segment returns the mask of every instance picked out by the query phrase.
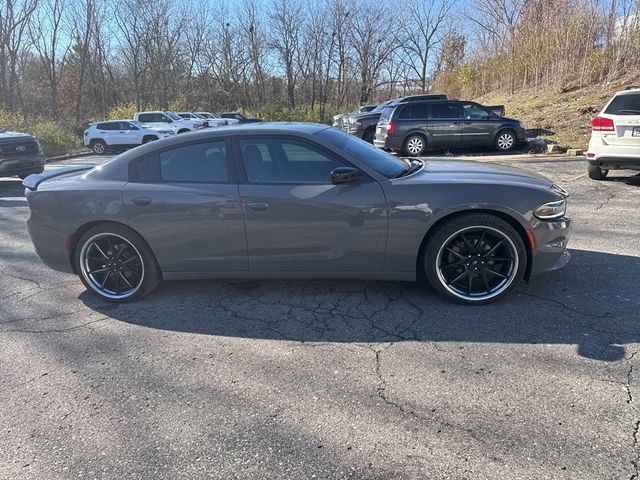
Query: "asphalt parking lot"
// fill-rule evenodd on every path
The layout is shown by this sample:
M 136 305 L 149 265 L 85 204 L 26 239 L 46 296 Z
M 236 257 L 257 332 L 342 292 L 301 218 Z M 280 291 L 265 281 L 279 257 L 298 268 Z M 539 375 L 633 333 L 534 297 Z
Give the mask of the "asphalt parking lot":
M 504 301 L 484 307 L 463 307 L 443 301 L 424 285 L 387 282 L 325 281 L 201 282 L 168 283 L 141 302 L 121 306 L 105 303 L 86 293 L 78 278 L 52 271 L 40 264 L 24 226 L 29 211 L 18 179 L 0 179 L 0 479 L 10 479 L 341 478 L 392 479 L 637 479 L 640 459 L 638 382 L 640 338 L 640 179 L 631 172 L 614 172 L 612 181 L 596 182 L 587 179 L 584 158 L 493 159 L 492 161 L 540 172 L 562 184 L 570 193 L 569 215 L 573 218 L 572 261 L 564 270 L 535 280 Z

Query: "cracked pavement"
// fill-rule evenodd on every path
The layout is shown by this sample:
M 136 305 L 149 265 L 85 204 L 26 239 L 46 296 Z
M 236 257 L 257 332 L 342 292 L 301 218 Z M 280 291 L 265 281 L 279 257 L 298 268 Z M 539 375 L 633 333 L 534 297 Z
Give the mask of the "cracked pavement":
M 482 307 L 464 307 L 444 302 L 424 285 L 368 281 L 171 282 L 139 303 L 119 305 L 106 304 L 85 292 L 78 278 L 46 269 L 35 254 L 23 224 L 29 212 L 18 180 L 0 179 L 0 478 L 7 479 L 351 478 L 374 479 L 637 479 L 640 462 L 638 389 L 640 335 L 640 178 L 628 172 L 612 172 L 613 181 L 595 182 L 586 179 L 584 159 L 542 159 L 497 162 L 537 171 L 557 180 L 570 191 L 569 215 L 574 219 L 573 260 L 564 270 L 534 280 L 501 303 Z

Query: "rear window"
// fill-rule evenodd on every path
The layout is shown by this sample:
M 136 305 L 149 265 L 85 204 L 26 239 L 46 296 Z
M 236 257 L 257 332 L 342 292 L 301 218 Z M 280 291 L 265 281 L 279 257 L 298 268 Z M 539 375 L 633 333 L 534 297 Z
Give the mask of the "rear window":
M 380 118 L 381 121 L 386 121 L 390 120 L 391 117 L 395 108 L 393 107 L 386 107 L 382 112 Z
M 616 95 L 607 107 L 605 111 L 606 114 L 619 115 L 640 115 L 640 93 L 628 93 Z
M 201 143 L 184 145 L 142 158 L 133 162 L 130 168 L 130 176 L 133 181 L 145 183 L 223 183 L 228 182 L 226 151 L 225 141 Z

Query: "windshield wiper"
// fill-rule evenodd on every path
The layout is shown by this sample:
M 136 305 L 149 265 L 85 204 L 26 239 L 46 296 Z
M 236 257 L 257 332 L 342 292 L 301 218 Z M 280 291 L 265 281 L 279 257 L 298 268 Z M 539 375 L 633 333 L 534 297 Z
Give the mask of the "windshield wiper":
M 623 109 L 619 110 L 620 113 L 624 112 L 634 114 L 640 114 L 640 110 L 630 109 Z

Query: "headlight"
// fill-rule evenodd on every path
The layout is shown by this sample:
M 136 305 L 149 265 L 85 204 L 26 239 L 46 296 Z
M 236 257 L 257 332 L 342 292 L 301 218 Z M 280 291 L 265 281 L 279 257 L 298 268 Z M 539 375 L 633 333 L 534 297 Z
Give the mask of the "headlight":
M 554 219 L 559 218 L 565 215 L 566 211 L 566 199 L 562 199 L 556 201 L 548 202 L 538 207 L 534 212 L 534 216 L 539 219 L 546 220 Z

